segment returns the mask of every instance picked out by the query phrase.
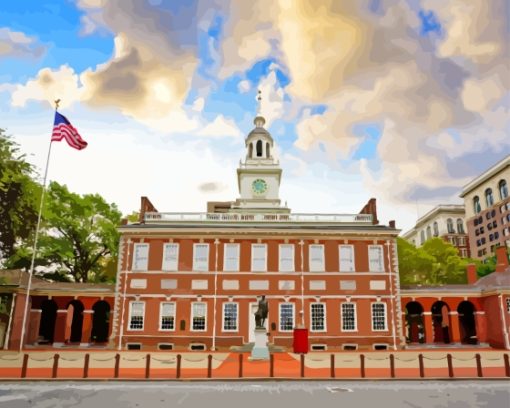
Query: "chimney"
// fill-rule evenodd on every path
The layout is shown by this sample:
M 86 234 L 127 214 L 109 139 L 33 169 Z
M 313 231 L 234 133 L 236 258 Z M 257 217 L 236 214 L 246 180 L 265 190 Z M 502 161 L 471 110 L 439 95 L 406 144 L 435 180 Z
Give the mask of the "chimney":
M 392 228 L 396 228 L 396 224 L 395 220 L 390 220 L 389 223 L 389 227 Z
M 478 279 L 477 273 L 476 266 L 475 264 L 468 264 L 466 268 L 467 282 L 468 284 L 472 285 L 476 283 Z
M 509 264 L 506 246 L 501 246 L 496 248 L 496 272 L 503 272 L 508 268 Z

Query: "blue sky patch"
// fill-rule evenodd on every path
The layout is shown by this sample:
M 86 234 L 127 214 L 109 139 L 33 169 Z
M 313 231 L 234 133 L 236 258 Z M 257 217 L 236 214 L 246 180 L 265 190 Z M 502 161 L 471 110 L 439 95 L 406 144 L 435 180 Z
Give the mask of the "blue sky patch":
M 432 32 L 432 33 L 441 34 L 442 27 L 435 13 L 431 11 L 420 10 L 418 14 L 421 21 L 421 25 L 420 34 L 423 36 L 427 35 Z
M 374 123 L 368 124 L 358 124 L 353 127 L 353 134 L 363 139 L 363 141 L 358 147 L 354 153 L 352 157 L 354 160 L 367 159 L 372 159 L 376 158 L 377 154 L 377 146 L 379 141 L 382 134 L 382 128 L 380 124 Z

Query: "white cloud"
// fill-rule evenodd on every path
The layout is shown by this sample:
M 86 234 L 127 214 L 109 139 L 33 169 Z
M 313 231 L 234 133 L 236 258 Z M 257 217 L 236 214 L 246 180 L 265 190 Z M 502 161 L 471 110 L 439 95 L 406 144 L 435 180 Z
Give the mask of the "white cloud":
M 46 51 L 46 47 L 40 44 L 36 37 L 27 36 L 25 33 L 11 30 L 10 28 L 5 27 L 0 29 L 0 57 L 39 57 Z
M 232 119 L 226 118 L 220 114 L 214 120 L 214 121 L 208 124 L 197 132 L 197 135 L 211 137 L 215 138 L 228 137 L 239 138 L 242 134 L 240 130 Z
M 238 83 L 238 88 L 239 92 L 244 93 L 248 92 L 251 88 L 251 84 L 250 81 L 246 80 L 243 80 Z

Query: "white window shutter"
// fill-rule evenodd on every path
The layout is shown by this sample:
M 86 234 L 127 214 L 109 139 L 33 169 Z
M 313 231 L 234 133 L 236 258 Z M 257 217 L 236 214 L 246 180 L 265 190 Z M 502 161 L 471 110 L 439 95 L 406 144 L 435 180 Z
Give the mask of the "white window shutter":
M 175 243 L 164 244 L 164 248 L 163 261 L 162 270 L 167 271 L 178 271 L 178 262 L 179 244 Z
M 294 271 L 294 245 L 288 244 L 281 244 L 279 247 L 279 270 L 285 272 Z
M 353 246 L 349 245 L 341 245 L 340 248 L 340 271 L 350 272 L 354 271 L 354 251 Z
M 224 269 L 224 271 L 239 271 L 239 262 L 240 244 L 226 244 L 225 246 Z
M 149 244 L 134 244 L 134 253 L 133 270 L 138 271 L 146 271 L 148 266 L 148 260 Z
M 324 263 L 324 245 L 310 245 L 309 259 L 310 267 L 310 271 L 315 272 L 321 272 L 325 270 Z
M 199 271 L 207 271 L 209 268 L 208 264 L 209 256 L 209 244 L 194 244 L 194 256 L 193 269 Z

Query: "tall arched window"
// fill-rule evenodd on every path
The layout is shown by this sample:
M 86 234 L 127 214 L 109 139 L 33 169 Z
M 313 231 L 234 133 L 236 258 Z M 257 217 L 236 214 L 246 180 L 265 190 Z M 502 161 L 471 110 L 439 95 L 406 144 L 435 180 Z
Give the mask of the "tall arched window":
M 473 199 L 473 207 L 475 214 L 477 214 L 481 212 L 481 209 L 480 200 L 478 196 L 475 196 Z
M 422 245 L 425 241 L 425 232 L 426 231 L 422 230 L 420 235 L 421 243 Z
M 447 221 L 447 229 L 448 233 L 455 233 L 453 222 L 454 221 L 450 218 L 448 218 Z
M 256 144 L 256 153 L 257 157 L 262 157 L 262 147 L 263 149 L 262 141 L 260 140 L 258 140 Z
M 253 158 L 253 143 L 250 143 L 249 146 L 249 158 Z
M 464 234 L 463 222 L 461 218 L 457 219 L 457 233 L 460 234 Z
M 429 226 L 428 225 L 426 231 L 427 239 L 430 239 L 432 237 L 431 232 L 431 227 Z
M 438 223 L 436 222 L 433 223 L 433 227 L 434 237 L 435 237 L 439 236 Z
M 501 200 L 506 199 L 508 196 L 508 189 L 507 185 L 506 180 L 500 180 L 500 181 L 498 184 L 499 192 Z
M 270 158 L 270 144 L 268 143 L 266 143 L 266 158 Z
M 485 190 L 485 195 L 486 203 L 487 207 L 492 207 L 494 203 L 493 193 L 491 188 L 489 188 Z

